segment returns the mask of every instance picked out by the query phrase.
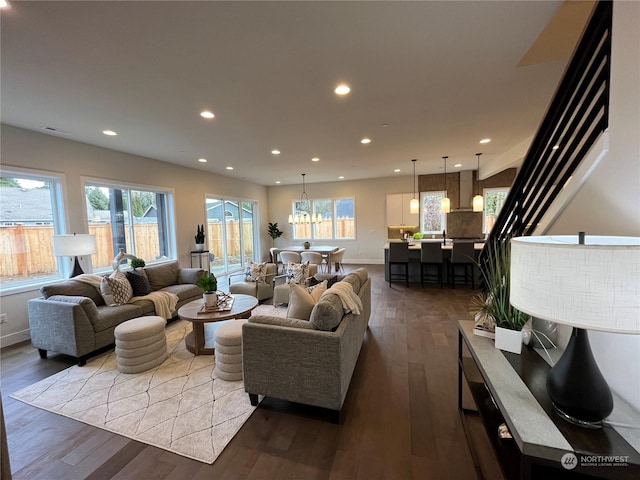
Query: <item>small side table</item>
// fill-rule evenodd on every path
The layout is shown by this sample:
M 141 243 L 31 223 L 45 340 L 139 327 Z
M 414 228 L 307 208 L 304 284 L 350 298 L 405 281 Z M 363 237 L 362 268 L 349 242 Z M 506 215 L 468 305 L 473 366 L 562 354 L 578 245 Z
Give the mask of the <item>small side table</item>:
M 191 267 L 194 268 L 201 268 L 209 273 L 210 269 L 210 255 L 208 250 L 201 251 L 190 251 Z

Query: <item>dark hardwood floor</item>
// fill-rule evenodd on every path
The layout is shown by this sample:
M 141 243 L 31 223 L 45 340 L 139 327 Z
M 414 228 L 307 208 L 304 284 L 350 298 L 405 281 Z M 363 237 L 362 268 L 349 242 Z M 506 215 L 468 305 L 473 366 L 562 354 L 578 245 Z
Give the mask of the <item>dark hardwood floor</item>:
M 344 422 L 338 425 L 331 423 L 328 411 L 268 398 L 264 400 L 213 465 L 204 464 L 24 404 L 9 398 L 9 394 L 74 364 L 74 360 L 66 356 L 51 354 L 48 360 L 41 360 L 36 349 L 24 344 L 3 349 L 1 357 L 1 387 L 12 472 L 14 480 L 131 479 L 183 480 L 189 479 L 473 479 L 476 473 L 457 407 L 457 320 L 472 318 L 468 312 L 470 298 L 477 292 L 460 288 L 453 290 L 432 285 L 423 289 L 418 285 L 394 284 L 391 289 L 384 281 L 382 265 L 368 265 L 372 280 L 372 316 L 343 410 Z M 469 417 L 468 422 L 485 478 L 502 478 L 486 437 L 477 418 Z

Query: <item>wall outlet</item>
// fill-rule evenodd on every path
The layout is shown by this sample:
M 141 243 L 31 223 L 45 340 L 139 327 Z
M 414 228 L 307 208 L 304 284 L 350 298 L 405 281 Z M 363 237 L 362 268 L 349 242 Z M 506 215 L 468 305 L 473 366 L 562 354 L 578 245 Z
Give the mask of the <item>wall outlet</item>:
M 0 324 L 8 323 L 7 322 L 7 314 L 5 313 L 0 313 Z

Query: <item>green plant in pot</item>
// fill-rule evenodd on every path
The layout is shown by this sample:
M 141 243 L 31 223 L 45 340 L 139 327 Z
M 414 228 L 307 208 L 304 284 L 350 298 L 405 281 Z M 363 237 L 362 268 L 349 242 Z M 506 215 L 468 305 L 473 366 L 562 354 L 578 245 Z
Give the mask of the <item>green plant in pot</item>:
M 497 348 L 520 354 L 522 342 L 522 329 L 527 322 L 530 316 L 512 306 L 509 301 L 510 291 L 510 244 L 508 241 L 491 250 L 487 261 L 481 270 L 486 290 L 474 297 L 473 302 L 477 312 L 476 316 L 484 325 L 494 323 L 496 334 L 495 343 Z M 506 345 L 502 340 L 508 339 Z
M 197 232 L 194 238 L 195 238 L 195 242 L 196 250 L 200 251 L 204 250 L 205 236 L 204 230 L 204 226 L 203 224 L 201 225 L 197 225 Z
M 268 227 L 268 231 L 269 235 L 272 239 L 272 247 L 275 247 L 275 240 L 281 236 L 285 233 L 278 228 L 278 223 L 273 223 L 269 222 Z
M 217 279 L 213 273 L 206 273 L 196 281 L 196 285 L 204 290 L 203 299 L 206 306 L 213 306 L 217 305 L 217 296 L 216 292 L 217 288 Z
M 136 257 L 134 257 L 130 262 L 131 267 L 135 270 L 135 269 L 143 267 L 147 264 L 145 262 L 143 259 Z

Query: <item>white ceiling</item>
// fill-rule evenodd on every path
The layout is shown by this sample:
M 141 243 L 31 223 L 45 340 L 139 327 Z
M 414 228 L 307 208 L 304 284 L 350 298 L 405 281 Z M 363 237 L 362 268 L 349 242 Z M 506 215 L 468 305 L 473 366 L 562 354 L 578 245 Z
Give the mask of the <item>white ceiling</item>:
M 388 176 L 398 167 L 403 175 L 412 173 L 411 158 L 417 158 L 417 173 L 434 173 L 442 169 L 442 155 L 449 155 L 448 167 L 461 162 L 463 169 L 475 169 L 477 152 L 484 152 L 483 161 L 496 158 L 535 133 L 565 66 L 564 60 L 517 66 L 559 8 L 559 1 L 383 2 L 152 2 L 121 2 L 20 1 L 1 13 L 1 66 L 2 122 L 47 134 L 43 126 L 68 131 L 52 135 L 239 178 L 265 185 L 299 183 L 304 172 L 307 183 Z M 343 99 L 332 92 L 339 82 L 349 82 L 353 92 Z M 198 113 L 209 108 L 217 117 L 204 121 Z M 119 136 L 109 138 L 101 133 L 105 128 L 117 131 Z M 477 143 L 486 136 L 493 140 L 488 146 Z M 361 145 L 360 138 L 371 137 L 371 145 Z M 273 147 L 283 151 L 278 158 L 271 155 Z M 208 164 L 197 163 L 199 157 L 208 158 Z

